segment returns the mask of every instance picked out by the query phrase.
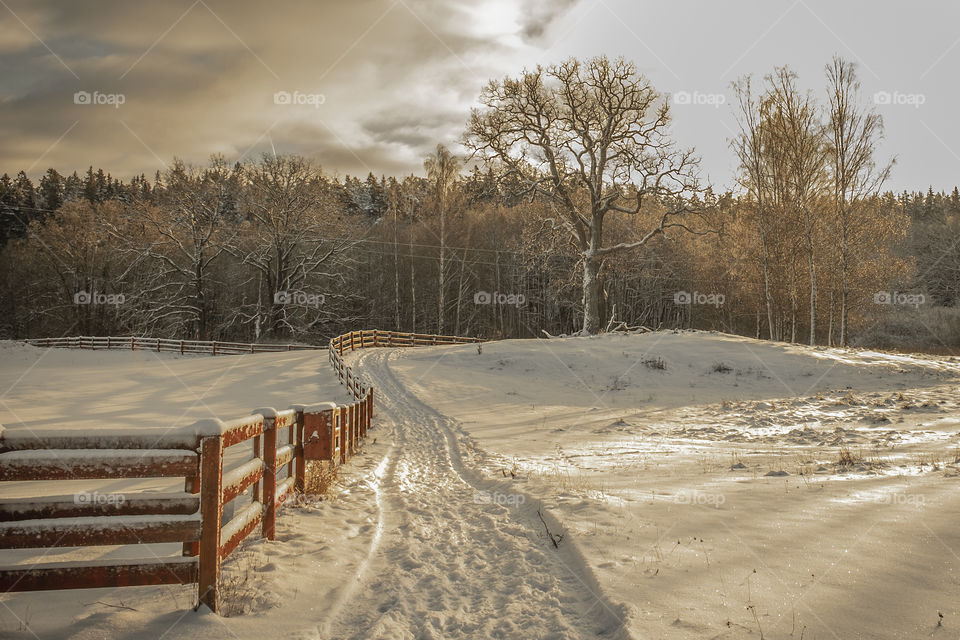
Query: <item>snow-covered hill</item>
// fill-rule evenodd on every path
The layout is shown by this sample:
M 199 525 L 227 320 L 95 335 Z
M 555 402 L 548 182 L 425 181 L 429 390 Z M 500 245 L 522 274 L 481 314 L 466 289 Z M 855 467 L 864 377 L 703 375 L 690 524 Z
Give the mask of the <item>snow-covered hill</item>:
M 503 480 L 514 491 L 536 496 L 566 526 L 564 544 L 577 545 L 610 601 L 627 606 L 623 622 L 637 638 L 759 638 L 778 638 L 884 638 L 956 637 L 960 626 L 957 574 L 960 569 L 960 530 L 955 526 L 960 500 L 960 359 L 782 345 L 720 334 L 663 332 L 643 335 L 513 341 L 396 353 L 386 364 L 398 381 L 429 407 L 453 420 L 470 465 L 487 478 Z

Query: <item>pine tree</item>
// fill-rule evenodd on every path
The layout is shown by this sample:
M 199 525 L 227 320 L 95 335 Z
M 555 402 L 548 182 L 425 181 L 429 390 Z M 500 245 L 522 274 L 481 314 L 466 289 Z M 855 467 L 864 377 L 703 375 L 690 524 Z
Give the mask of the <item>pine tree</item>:
M 54 169 L 50 167 L 41 179 L 39 184 L 40 200 L 40 207 L 52 211 L 58 210 L 64 201 L 64 178 Z

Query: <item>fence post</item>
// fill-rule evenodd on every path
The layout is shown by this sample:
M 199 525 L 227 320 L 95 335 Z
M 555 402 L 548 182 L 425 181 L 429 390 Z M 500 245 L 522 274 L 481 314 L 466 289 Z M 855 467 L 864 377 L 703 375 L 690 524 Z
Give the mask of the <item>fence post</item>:
M 356 436 L 357 449 L 359 449 L 361 440 L 362 440 L 365 429 L 366 402 L 364 393 L 364 397 L 357 401 L 358 410 Z
M 358 401 L 351 404 L 351 427 L 350 431 L 351 435 L 350 442 L 350 450 L 349 452 L 352 457 L 356 452 L 358 437 L 358 429 L 360 420 L 361 410 L 360 402 Z
M 136 340 L 134 336 L 131 336 L 131 351 L 135 351 L 135 348 Z
M 263 443 L 263 481 L 262 502 L 264 506 L 264 511 L 262 527 L 262 536 L 268 540 L 275 540 L 276 490 L 276 470 L 277 434 L 275 426 L 275 416 L 269 417 L 265 415 L 264 420 Z
M 295 470 L 296 448 L 296 430 L 297 432 L 296 413 L 294 419 L 288 426 L 288 436 L 287 443 L 293 446 L 294 453 L 287 465 L 287 477 L 294 478 L 295 482 Z
M 262 435 L 257 435 L 252 438 L 252 457 L 262 459 L 261 446 Z M 261 498 L 260 483 L 257 482 L 252 484 L 252 500 L 262 502 Z
M 304 427 L 305 421 L 303 408 L 296 408 L 294 423 L 291 427 L 294 431 L 295 452 L 294 457 L 295 461 L 294 488 L 296 492 L 303 492 L 305 488 L 305 460 L 303 443 L 304 435 Z
M 367 390 L 367 393 L 364 399 L 365 409 L 365 422 L 362 433 L 362 437 L 366 438 L 370 424 L 372 415 L 372 402 L 371 402 L 373 390 L 372 388 Z
M 217 355 L 217 342 L 215 341 L 213 341 L 212 346 L 212 355 L 215 356 Z
M 365 436 L 366 428 L 366 414 L 367 408 L 366 395 L 359 403 L 360 415 L 357 437 L 358 444 Z
M 351 457 L 355 454 L 356 436 L 356 429 L 359 405 L 355 402 L 350 405 L 349 416 L 349 433 L 348 456 Z
M 296 463 L 294 468 L 293 485 L 293 490 L 302 493 L 307 484 L 307 473 L 306 460 L 303 455 L 303 430 L 304 420 L 302 407 L 297 407 L 297 412 L 293 420 L 293 424 L 290 428 L 294 430 L 293 458 Z
M 198 458 L 196 471 L 193 477 L 187 476 L 185 479 L 184 491 L 188 493 L 195 494 L 200 493 L 201 481 L 201 470 L 202 460 Z M 193 542 L 184 542 L 182 548 L 182 555 L 193 557 L 199 555 L 199 541 Z M 196 449 L 200 451 L 200 443 L 203 441 L 198 441 Z
M 340 407 L 338 410 L 339 435 L 340 453 L 340 463 L 344 464 L 347 458 L 346 451 L 346 434 L 349 428 L 348 417 L 349 407 Z
M 220 543 L 222 508 L 222 477 L 223 453 L 221 436 L 204 437 L 201 442 L 201 485 L 200 489 L 201 499 L 201 536 L 199 546 L 199 568 L 198 589 L 199 601 L 209 607 L 214 612 L 218 612 L 218 581 L 220 566 Z
M 181 340 L 180 343 L 180 354 L 183 355 L 184 353 L 184 340 Z
M 343 421 L 341 425 L 341 464 L 345 464 L 349 458 L 350 454 L 351 430 L 353 405 L 348 405 L 344 408 L 343 417 Z
M 341 422 L 340 417 L 340 407 L 336 407 L 331 410 L 330 416 L 331 424 L 331 449 L 330 462 L 331 466 L 335 467 L 339 456 L 338 452 L 338 448 L 340 445 L 340 426 Z

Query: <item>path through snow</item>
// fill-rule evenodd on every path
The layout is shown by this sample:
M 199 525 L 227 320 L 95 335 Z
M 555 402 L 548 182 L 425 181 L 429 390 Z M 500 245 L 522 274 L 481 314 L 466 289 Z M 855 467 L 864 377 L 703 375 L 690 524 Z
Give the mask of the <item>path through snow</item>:
M 394 446 L 383 469 L 380 504 L 384 535 L 357 587 L 332 622 L 329 638 L 515 638 L 519 637 L 558 638 L 628 637 L 622 626 L 623 611 L 603 597 L 593 576 L 571 543 L 562 543 L 559 551 L 552 548 L 537 515 L 537 505 L 527 495 L 502 493 L 488 500 L 498 486 L 481 479 L 463 464 L 451 421 L 416 399 L 390 372 L 390 361 L 397 352 L 378 349 L 359 353 L 353 365 L 377 388 L 378 428 L 393 431 Z M 560 525 L 546 514 L 553 530 Z

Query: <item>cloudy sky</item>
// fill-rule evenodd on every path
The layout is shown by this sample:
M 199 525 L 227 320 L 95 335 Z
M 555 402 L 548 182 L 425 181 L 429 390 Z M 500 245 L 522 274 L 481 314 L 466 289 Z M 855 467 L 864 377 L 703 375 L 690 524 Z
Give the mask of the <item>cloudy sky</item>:
M 898 157 L 890 188 L 948 189 L 960 182 L 960 127 L 957 123 L 960 3 L 937 1 L 755 0 L 652 2 L 637 0 L 325 0 L 321 1 L 181 0 L 147 1 L 0 0 L 0 173 L 25 169 L 35 177 L 52 165 L 64 174 L 93 164 L 122 177 L 162 168 L 176 156 L 198 164 L 216 152 L 234 160 L 271 152 L 308 154 L 332 174 L 421 174 L 423 157 L 439 142 L 454 146 L 483 84 L 491 78 L 517 74 L 525 67 L 602 54 L 629 57 L 674 103 L 674 134 L 683 146 L 695 146 L 703 159 L 703 172 L 716 186 L 730 186 L 735 168 L 728 144 L 736 126 L 729 91 L 730 82 L 742 74 L 764 75 L 776 65 L 789 64 L 800 74 L 802 85 L 824 96 L 824 66 L 835 52 L 858 63 L 865 97 L 884 116 L 888 134 L 881 152 Z

